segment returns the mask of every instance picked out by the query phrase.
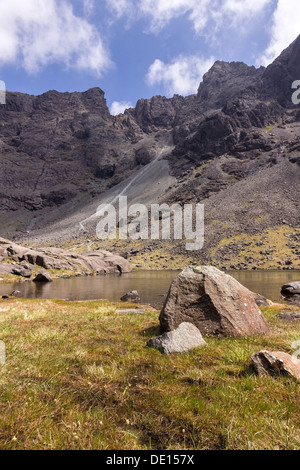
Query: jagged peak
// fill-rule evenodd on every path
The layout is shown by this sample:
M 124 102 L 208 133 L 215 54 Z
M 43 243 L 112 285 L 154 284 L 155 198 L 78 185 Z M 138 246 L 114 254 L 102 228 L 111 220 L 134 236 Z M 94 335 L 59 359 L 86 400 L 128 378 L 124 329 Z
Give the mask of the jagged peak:
M 292 106 L 292 86 L 293 82 L 300 79 L 300 36 L 298 36 L 267 68 L 264 73 L 262 81 L 262 90 L 264 95 L 277 100 L 282 106 Z
M 248 65 L 243 62 L 227 62 L 219 60 L 215 62 L 209 71 L 204 75 L 203 80 L 200 84 L 197 96 L 198 101 L 211 107 L 219 108 L 223 107 L 227 100 L 236 96 L 243 90 L 256 83 L 257 78 L 263 73 L 264 68 L 257 68 Z

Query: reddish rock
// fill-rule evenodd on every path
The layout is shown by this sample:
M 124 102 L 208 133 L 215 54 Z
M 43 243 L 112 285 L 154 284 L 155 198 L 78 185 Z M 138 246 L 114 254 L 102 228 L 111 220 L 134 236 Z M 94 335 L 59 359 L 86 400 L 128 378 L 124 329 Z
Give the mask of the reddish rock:
M 300 360 L 286 353 L 282 352 L 271 352 L 264 350 L 254 355 L 251 357 L 254 368 L 259 375 L 264 377 L 269 376 L 277 376 L 281 375 L 283 376 L 294 377 L 300 383 Z
M 160 315 L 160 322 L 163 332 L 175 330 L 182 322 L 189 322 L 197 326 L 203 335 L 217 335 L 233 337 L 241 337 L 269 333 L 269 326 L 255 302 L 255 294 L 247 289 L 232 277 L 212 267 L 203 266 L 196 268 L 190 267 L 185 269 L 173 282 Z

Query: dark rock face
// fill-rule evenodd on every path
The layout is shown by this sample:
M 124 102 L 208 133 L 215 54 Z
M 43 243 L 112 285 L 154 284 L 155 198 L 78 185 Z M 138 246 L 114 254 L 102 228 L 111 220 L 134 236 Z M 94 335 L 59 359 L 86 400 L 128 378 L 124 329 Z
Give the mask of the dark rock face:
M 289 216 L 288 223 L 297 227 L 299 223 L 298 186 L 300 175 L 300 112 L 298 107 L 292 104 L 292 82 L 300 79 L 300 37 L 266 69 L 250 67 L 240 62 L 216 62 L 204 77 L 196 94 L 186 97 L 176 95 L 170 99 L 160 96 L 138 101 L 135 107 L 118 116 L 110 116 L 102 89 L 94 88 L 82 93 L 61 93 L 50 91 L 40 96 L 31 96 L 7 91 L 7 104 L 0 107 L 0 213 L 3 223 L 0 234 L 5 237 L 23 239 L 46 226 L 52 228 L 56 221 L 67 219 L 72 211 L 84 209 L 105 196 L 107 191 L 153 161 L 164 146 L 175 146 L 166 155 L 172 176 L 178 181 L 166 191 L 160 202 L 174 203 L 180 201 L 190 203 L 202 201 L 213 211 L 216 205 L 215 196 L 219 194 L 219 204 L 231 209 L 225 217 L 236 217 L 234 231 L 247 233 L 254 226 L 249 221 L 261 217 L 260 207 L 265 204 L 269 218 L 259 230 L 281 224 Z M 212 246 L 218 245 L 217 232 L 206 238 Z M 239 213 L 239 202 L 248 206 L 248 216 Z M 265 203 L 259 204 L 256 189 Z M 281 196 L 276 199 L 276 191 Z
M 230 276 L 212 267 L 203 266 L 198 268 L 187 268 L 173 281 L 164 306 L 160 314 L 160 323 L 163 331 L 173 331 L 183 322 L 190 322 L 196 326 L 203 335 L 211 334 L 224 336 L 239 337 L 268 333 L 269 329 L 267 323 L 255 302 L 255 295 Z
M 292 83 L 297 80 L 300 80 L 300 64 L 299 60 L 300 54 L 300 36 L 287 48 L 281 54 L 265 71 L 262 78 L 262 82 L 263 92 L 266 97 L 271 97 L 276 99 L 280 105 L 291 108 L 295 106 L 292 103 Z
M 198 90 L 197 99 L 207 107 L 217 109 L 221 108 L 225 105 L 227 101 L 234 98 L 250 86 L 263 75 L 264 68 L 256 69 L 254 66 L 250 67 L 241 62 L 236 62 L 228 63 L 221 61 L 217 61 L 209 71 L 205 74 Z
M 293 282 L 282 286 L 281 293 L 284 296 L 291 296 L 300 295 L 300 281 L 298 282 Z
M 136 151 L 135 157 L 135 161 L 137 165 L 139 165 L 144 166 L 149 164 L 155 157 L 155 152 L 153 148 L 146 147 L 142 147 Z
M 128 152 L 128 143 L 140 138 L 142 132 L 137 125 L 130 138 L 128 131 L 133 129 L 130 118 L 116 120 L 109 112 L 103 92 L 98 87 L 83 93 L 60 93 L 52 91 L 36 97 L 17 93 L 7 92 L 7 105 L 0 107 L 0 120 L 1 124 L 0 135 L 0 152 L 3 156 L 0 162 L 0 210 L 13 211 L 20 209 L 36 212 L 51 207 L 58 207 L 77 197 L 80 191 L 85 191 L 88 195 L 105 190 L 107 186 L 106 182 L 119 174 L 123 176 L 131 170 L 134 165 L 127 165 L 119 155 L 125 145 L 128 154 L 134 160 L 135 148 Z
M 38 283 L 51 283 L 53 281 L 51 275 L 46 271 L 41 271 L 33 280 L 33 282 Z

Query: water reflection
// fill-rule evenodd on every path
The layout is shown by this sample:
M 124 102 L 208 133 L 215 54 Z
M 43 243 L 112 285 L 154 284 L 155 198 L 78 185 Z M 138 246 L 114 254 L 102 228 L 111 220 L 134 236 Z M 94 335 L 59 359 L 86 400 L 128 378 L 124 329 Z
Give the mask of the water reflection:
M 131 290 L 137 290 L 143 303 L 149 303 L 156 306 L 161 306 L 169 289 L 172 280 L 177 276 L 179 271 L 135 271 L 130 274 L 75 278 L 71 279 L 57 279 L 53 283 L 43 284 L 36 284 L 32 282 L 26 282 L 10 284 L 0 283 L 0 296 L 11 293 L 15 289 L 21 291 L 21 296 L 25 298 L 41 298 L 75 300 L 83 300 L 106 299 L 112 301 L 118 301 L 122 295 Z M 280 289 L 283 284 L 294 281 L 300 280 L 300 271 L 235 271 L 229 273 L 240 282 L 251 290 L 261 294 L 274 301 L 281 301 Z

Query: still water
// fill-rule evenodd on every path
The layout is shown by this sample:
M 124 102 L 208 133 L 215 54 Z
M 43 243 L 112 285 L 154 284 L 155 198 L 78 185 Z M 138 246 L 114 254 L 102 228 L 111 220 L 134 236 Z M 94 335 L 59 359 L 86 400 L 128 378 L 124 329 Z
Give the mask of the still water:
M 106 299 L 112 301 L 117 301 L 126 293 L 132 290 L 137 290 L 143 303 L 147 303 L 157 307 L 161 306 L 168 291 L 172 280 L 178 275 L 179 271 L 135 271 L 129 274 L 100 276 L 94 277 L 84 277 L 68 279 L 56 279 L 53 283 L 47 284 L 37 285 L 32 282 L 26 282 L 10 284 L 0 282 L 0 295 L 9 294 L 15 289 L 20 291 L 23 298 L 41 298 L 75 300 L 83 300 Z M 234 277 L 242 284 L 251 290 L 263 295 L 273 301 L 281 301 L 280 289 L 283 284 L 294 281 L 300 281 L 300 271 L 234 271 L 227 273 Z

